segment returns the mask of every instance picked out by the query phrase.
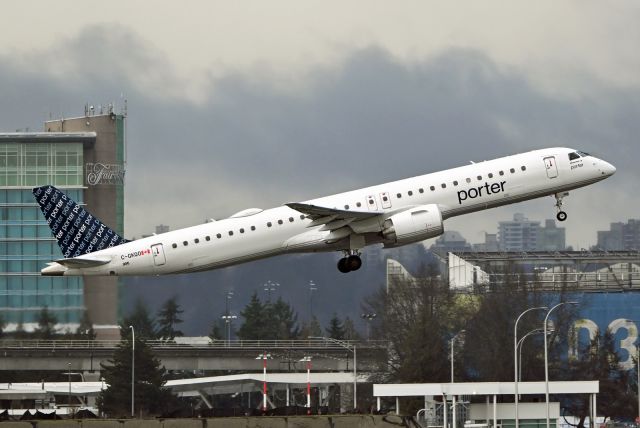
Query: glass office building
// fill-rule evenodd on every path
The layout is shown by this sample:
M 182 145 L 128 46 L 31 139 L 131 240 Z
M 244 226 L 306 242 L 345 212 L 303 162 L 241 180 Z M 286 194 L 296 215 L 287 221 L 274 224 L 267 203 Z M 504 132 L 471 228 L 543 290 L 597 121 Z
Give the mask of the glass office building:
M 16 134 L 16 142 L 0 142 L 0 307 L 5 323 L 30 323 L 35 321 L 38 313 L 45 305 L 64 323 L 74 323 L 79 321 L 84 310 L 83 297 L 83 286 L 81 278 L 41 277 L 40 270 L 48 262 L 62 257 L 61 252 L 31 193 L 33 187 L 52 184 L 64 190 L 74 200 L 83 202 L 83 142 L 39 142 L 35 135 L 23 142 Z
M 45 305 L 57 318 L 60 323 L 73 325 L 79 323 L 86 309 L 100 337 L 108 338 L 117 333 L 118 299 L 118 279 L 107 277 L 57 277 L 41 276 L 40 271 L 47 263 L 63 257 L 61 251 L 32 194 L 32 188 L 51 184 L 64 191 L 74 200 L 83 205 L 104 222 L 122 234 L 124 226 L 123 204 L 124 178 L 124 115 L 115 114 L 110 107 L 106 114 L 93 115 L 86 111 L 82 117 L 45 122 L 45 132 L 0 133 L 0 315 L 7 324 L 15 326 L 22 324 L 27 329 L 36 322 L 39 313 Z

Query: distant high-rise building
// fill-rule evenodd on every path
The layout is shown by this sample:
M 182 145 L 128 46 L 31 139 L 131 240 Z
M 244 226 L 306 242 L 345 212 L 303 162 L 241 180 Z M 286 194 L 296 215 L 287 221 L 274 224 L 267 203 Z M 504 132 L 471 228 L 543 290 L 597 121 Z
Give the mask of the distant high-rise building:
M 485 232 L 485 241 L 482 243 L 477 243 L 472 245 L 474 251 L 479 252 L 495 252 L 500 250 L 499 242 L 498 241 L 497 234 L 491 234 Z
M 501 249 L 505 251 L 534 251 L 537 249 L 540 221 L 530 221 L 522 213 L 515 213 L 512 221 L 503 221 L 499 222 L 498 231 L 498 241 Z
M 627 223 L 618 222 L 610 224 L 610 231 L 597 231 L 597 248 L 604 250 L 636 250 L 640 249 L 640 219 L 629 219 Z
M 155 233 L 158 234 L 166 233 L 170 231 L 170 226 L 162 224 L 155 226 Z
M 441 236 L 437 238 L 435 242 L 429 249 L 440 254 L 445 254 L 448 252 L 452 252 L 471 251 L 472 247 L 460 233 L 456 231 L 445 231 Z
M 537 250 L 542 251 L 551 251 L 564 250 L 566 247 L 566 241 L 565 228 L 561 227 L 557 227 L 555 219 L 547 219 L 545 222 L 545 226 L 539 228 L 537 246 Z

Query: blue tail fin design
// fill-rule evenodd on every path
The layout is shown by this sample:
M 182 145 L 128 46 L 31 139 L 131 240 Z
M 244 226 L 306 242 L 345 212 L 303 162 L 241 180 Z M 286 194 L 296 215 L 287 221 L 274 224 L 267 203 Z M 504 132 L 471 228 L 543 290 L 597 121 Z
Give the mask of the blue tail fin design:
M 71 258 L 118 245 L 128 242 L 71 199 L 63 192 L 52 186 L 44 186 L 33 189 L 33 194 L 43 213 L 45 218 L 51 229 L 65 258 Z

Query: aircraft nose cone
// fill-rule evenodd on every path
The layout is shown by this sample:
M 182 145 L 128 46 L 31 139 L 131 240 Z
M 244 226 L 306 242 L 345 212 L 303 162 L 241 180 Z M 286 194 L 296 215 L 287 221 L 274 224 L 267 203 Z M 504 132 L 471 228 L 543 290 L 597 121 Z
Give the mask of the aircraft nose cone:
M 616 171 L 616 168 L 611 164 L 607 162 L 603 161 L 602 160 L 601 170 L 605 175 L 609 176 L 613 175 Z

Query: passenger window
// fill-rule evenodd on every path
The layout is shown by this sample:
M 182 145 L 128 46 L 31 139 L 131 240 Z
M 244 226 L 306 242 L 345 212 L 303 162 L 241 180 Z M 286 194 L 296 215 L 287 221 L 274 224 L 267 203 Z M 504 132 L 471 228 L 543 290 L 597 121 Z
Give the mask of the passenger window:
M 488 176 L 488 178 L 493 178 L 493 173 L 489 173 Z
M 255 226 L 251 226 L 251 230 L 254 231 L 256 230 L 256 227 Z
M 469 183 L 471 183 L 471 179 L 470 178 L 466 178 L 466 182 Z
M 482 180 L 482 176 L 480 175 L 478 175 L 477 178 L 478 181 L 481 181 Z
M 300 219 L 303 220 L 304 220 L 305 216 L 304 215 L 300 215 Z
M 229 236 L 233 236 L 233 231 L 230 231 L 228 232 Z
M 177 248 L 177 244 L 175 243 L 173 243 L 172 246 L 172 248 Z
M 502 176 L 504 175 L 504 173 L 501 169 L 501 171 L 499 171 L 499 175 Z
M 183 245 L 186 246 L 188 245 L 188 242 L 187 241 L 183 241 Z
M 397 193 L 397 197 L 398 199 L 402 197 L 402 194 L 401 193 Z
M 283 222 L 280 218 L 278 221 L 279 226 L 280 225 L 284 224 L 283 223 Z
M 222 235 L 219 233 L 215 236 L 219 239 L 221 239 Z
M 244 228 L 240 228 L 239 232 L 240 230 L 240 233 L 244 233 L 245 232 Z
M 569 160 L 575 160 L 580 158 L 579 154 L 575 152 L 571 152 L 573 153 L 569 153 Z
M 349 205 L 345 205 L 344 208 L 345 210 L 349 210 Z
M 408 196 L 412 196 L 413 194 L 413 192 L 412 191 L 408 191 Z
M 361 203 L 359 202 L 357 202 L 356 205 L 357 207 L 361 207 Z
M 292 217 L 290 217 L 289 220 L 290 222 L 294 222 L 294 218 Z
M 387 202 L 388 201 L 388 197 L 385 195 L 386 196 L 382 196 L 384 197 L 382 198 L 384 202 Z
M 442 183 L 441 186 L 443 189 L 446 188 L 446 184 L 444 183 Z
M 526 166 L 521 166 L 521 170 L 524 171 L 526 170 Z
M 435 191 L 435 186 L 430 186 L 430 190 L 433 191 Z
M 272 227 L 272 223 L 270 222 L 268 222 L 267 225 L 268 227 Z
M 419 188 L 419 193 L 424 193 L 424 189 L 423 188 Z
M 453 181 L 453 185 L 456 186 L 458 186 L 458 181 Z
M 513 168 L 511 168 L 510 171 L 511 173 L 515 173 L 515 169 Z
M 210 241 L 211 237 L 210 239 L 210 236 L 206 236 L 205 239 L 206 241 Z
M 199 239 L 197 237 L 195 240 L 194 238 L 194 243 L 197 244 L 199 243 Z

